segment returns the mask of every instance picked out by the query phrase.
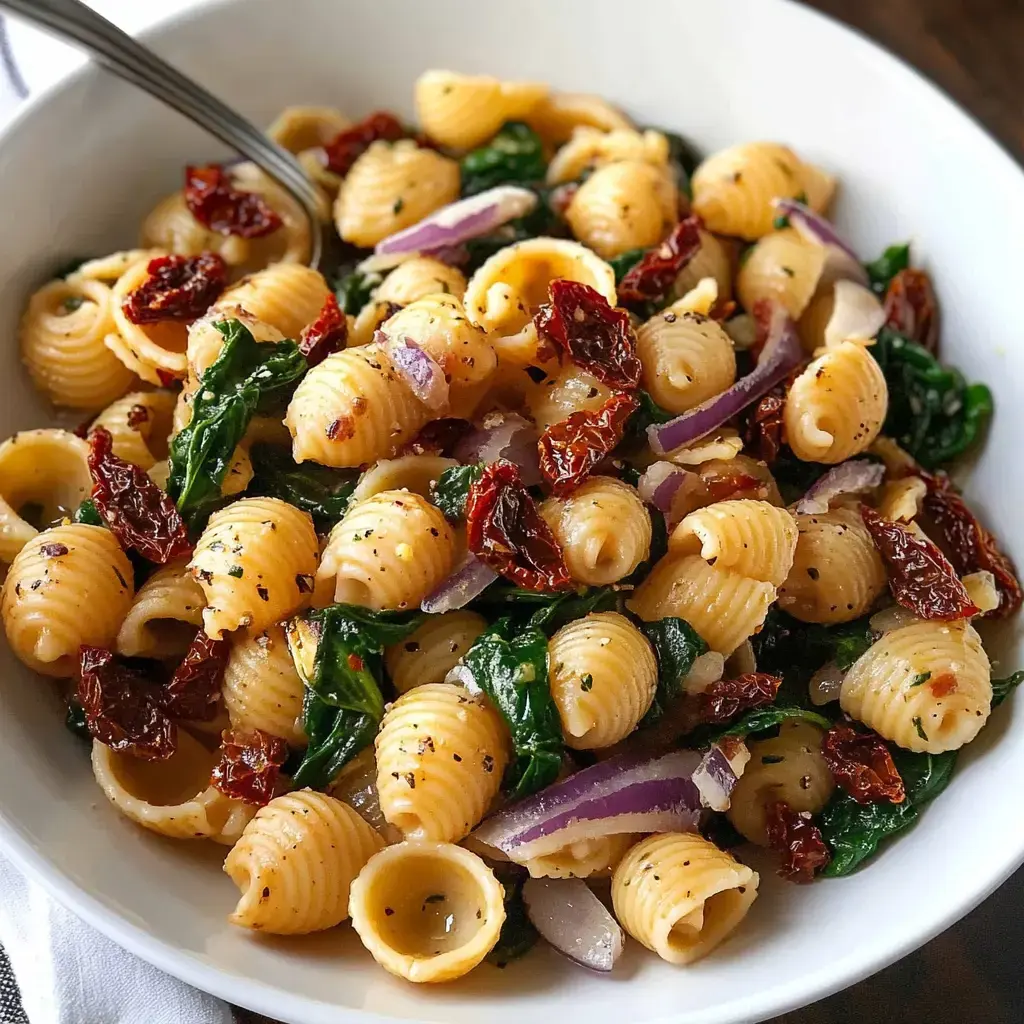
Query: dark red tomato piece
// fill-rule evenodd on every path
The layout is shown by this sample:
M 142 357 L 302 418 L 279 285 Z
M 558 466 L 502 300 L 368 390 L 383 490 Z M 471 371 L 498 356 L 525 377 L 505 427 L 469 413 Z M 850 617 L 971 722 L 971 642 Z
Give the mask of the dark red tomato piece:
M 393 142 L 406 137 L 408 133 L 400 121 L 391 112 L 377 112 L 370 115 L 362 121 L 342 131 L 332 140 L 324 146 L 324 159 L 326 168 L 336 174 L 344 176 L 362 153 L 375 141 L 381 140 Z
M 334 294 L 329 294 L 316 320 L 304 328 L 301 333 L 298 347 L 311 367 L 320 363 L 329 355 L 346 347 L 348 336 L 348 324 L 346 316 L 341 310 Z
M 429 422 L 413 440 L 404 446 L 398 454 L 436 454 L 450 457 L 459 441 L 475 428 L 469 420 L 447 417 Z
M 227 283 L 227 269 L 224 260 L 216 253 L 204 253 L 194 257 L 175 255 L 154 258 L 147 266 L 148 278 L 125 299 L 122 307 L 126 317 L 133 323 L 144 324 L 168 321 L 191 322 L 204 314 L 220 295 Z
M 870 507 L 862 504 L 861 512 L 863 520 L 886 566 L 890 589 L 896 601 L 923 619 L 953 620 L 972 616 L 979 612 L 950 562 L 933 542 L 899 523 L 884 519 Z
M 217 233 L 251 239 L 268 235 L 282 226 L 282 219 L 258 193 L 234 189 L 223 167 L 219 165 L 207 165 L 200 167 L 190 166 L 186 167 L 185 201 L 190 212 L 204 226 Z
M 164 708 L 170 716 L 181 719 L 209 721 L 215 717 L 221 701 L 221 685 L 229 651 L 228 640 L 209 638 L 203 629 L 199 629 L 182 661 L 165 687 L 163 693 Z
M 697 710 L 700 721 L 707 724 L 725 724 L 743 712 L 773 702 L 782 683 L 781 677 L 755 672 L 741 675 L 731 679 L 723 679 L 713 683 L 696 697 Z
M 884 302 L 886 325 L 934 353 L 938 346 L 939 321 L 935 294 L 928 274 L 919 269 L 904 269 L 896 274 L 889 283 Z
M 629 394 L 616 394 L 603 403 L 600 408 L 592 411 L 582 410 L 571 414 L 566 420 L 553 424 L 540 437 L 538 444 L 541 474 L 553 493 L 560 496 L 576 488 L 622 440 L 626 423 L 638 406 L 638 401 Z
M 212 771 L 211 784 L 226 796 L 259 806 L 267 804 L 276 794 L 280 780 L 280 770 L 288 755 L 288 747 L 285 740 L 259 729 L 249 731 L 227 730 L 223 733 L 219 761 Z
M 699 229 L 703 226 L 698 216 L 690 216 L 679 221 L 671 233 L 660 245 L 649 251 L 629 270 L 617 288 L 618 301 L 627 304 L 634 304 L 658 301 L 670 290 L 677 276 L 693 258 L 701 247 Z
M 924 480 L 928 488 L 922 507 L 933 533 L 938 536 L 954 567 L 962 575 L 986 570 L 993 574 L 1000 597 L 999 607 L 987 613 L 987 617 L 1007 618 L 1020 608 L 1024 597 L 1013 562 L 1000 548 L 994 536 L 984 528 L 945 474 L 932 474 L 918 468 L 915 473 Z
M 635 337 L 628 312 L 618 307 L 612 307 L 606 298 L 593 288 L 580 282 L 558 279 L 549 284 L 549 303 L 541 307 L 534 317 L 534 323 L 540 337 L 568 354 L 572 362 L 610 387 L 623 390 L 633 390 L 639 386 L 642 367 L 635 351 Z
M 905 787 L 888 747 L 877 733 L 857 731 L 846 723 L 838 723 L 825 733 L 821 746 L 821 752 L 838 785 L 860 804 L 881 802 L 902 803 L 905 798 Z
M 482 477 L 470 487 L 466 508 L 468 549 L 495 571 L 523 588 L 538 591 L 551 591 L 571 588 L 573 584 L 566 566 L 563 553 L 549 526 L 541 516 L 533 499 L 522 482 L 518 468 L 510 462 L 500 460 L 484 468 Z
M 158 689 L 141 675 L 119 662 L 110 650 L 84 645 L 80 649 L 79 676 L 76 687 L 76 695 L 83 710 L 87 727 L 93 737 L 116 751 L 130 754 L 143 760 L 167 760 L 176 751 L 177 729 L 161 706 Z
M 172 499 L 138 466 L 121 459 L 113 453 L 111 433 L 100 426 L 90 433 L 88 464 L 94 482 L 92 497 L 105 522 L 124 549 L 132 548 L 149 561 L 161 564 L 186 555 L 191 551 L 187 528 Z
M 812 816 L 807 812 L 798 812 L 782 801 L 776 801 L 766 808 L 766 821 L 769 846 L 783 854 L 779 872 L 780 876 L 796 883 L 808 883 L 813 881 L 815 874 L 826 866 L 832 858 L 820 830 L 812 821 Z
M 730 499 L 748 492 L 758 492 L 761 488 L 766 486 L 762 481 L 748 474 L 736 472 L 704 478 L 703 482 L 713 503 Z M 767 494 L 767 488 L 764 493 Z

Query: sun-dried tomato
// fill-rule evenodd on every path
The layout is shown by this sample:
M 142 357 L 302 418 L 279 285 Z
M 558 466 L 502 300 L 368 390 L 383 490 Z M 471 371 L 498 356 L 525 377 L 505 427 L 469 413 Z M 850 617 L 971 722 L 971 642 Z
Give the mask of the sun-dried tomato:
M 821 746 L 821 752 L 838 785 L 860 804 L 881 802 L 902 803 L 906 797 L 904 784 L 886 744 L 876 732 L 859 732 L 846 723 L 837 723 L 825 733 Z
M 181 719 L 209 721 L 215 717 L 220 703 L 222 679 L 229 652 L 228 640 L 210 638 L 203 629 L 199 629 L 186 654 L 162 692 L 165 710 L 173 717 Z
M 468 547 L 481 561 L 522 588 L 538 591 L 569 589 L 572 583 L 562 551 L 550 528 L 541 516 L 533 499 L 522 482 L 518 468 L 510 462 L 499 460 L 485 468 L 480 479 L 470 487 L 466 509 Z
M 258 193 L 235 189 L 223 167 L 218 164 L 199 167 L 191 166 L 186 167 L 184 196 L 188 209 L 201 224 L 217 233 L 250 239 L 265 236 L 280 228 L 283 222 L 280 216 Z
M 739 472 L 703 478 L 703 482 L 713 503 L 726 500 L 751 491 L 756 491 L 765 486 L 762 481 L 748 474 Z
M 776 801 L 766 807 L 766 826 L 769 846 L 783 854 L 779 872 L 780 876 L 796 883 L 808 883 L 814 880 L 814 875 L 829 863 L 831 855 L 819 828 L 813 824 L 812 817 L 809 812 L 795 812 L 786 802 Z
M 551 425 L 538 440 L 540 467 L 543 478 L 556 495 L 562 495 L 578 486 L 611 451 L 621 442 L 627 421 L 638 406 L 638 401 L 630 395 L 616 394 L 607 399 L 597 410 L 581 410 L 570 415 L 567 419 Z
M 92 497 L 107 526 L 125 549 L 132 548 L 149 561 L 162 564 L 189 553 L 191 549 L 186 525 L 171 498 L 138 466 L 121 459 L 113 453 L 112 435 L 105 428 L 99 427 L 90 432 L 89 467 L 94 482 Z
M 731 679 L 720 679 L 695 697 L 700 721 L 707 724 L 725 724 L 743 712 L 770 703 L 775 699 L 782 682 L 780 677 L 764 673 L 755 672 L 741 675 Z
M 148 278 L 124 299 L 122 308 L 127 319 L 136 324 L 146 324 L 167 321 L 191 322 L 204 314 L 223 291 L 227 281 L 227 271 L 225 261 L 216 253 L 204 253 L 194 257 L 172 255 L 154 258 L 147 266 Z
M 225 730 L 222 735 L 220 758 L 211 775 L 211 785 L 229 797 L 259 806 L 266 804 L 275 796 L 280 780 L 280 770 L 288 755 L 288 747 L 285 740 L 259 729 L 249 731 Z
M 986 570 L 993 574 L 1000 601 L 999 606 L 986 614 L 990 618 L 1005 618 L 1013 614 L 1020 608 L 1024 596 L 1013 562 L 1000 548 L 994 536 L 982 526 L 945 474 L 932 474 L 918 468 L 915 473 L 924 480 L 928 488 L 922 503 L 922 509 L 930 527 L 940 541 L 956 570 L 962 575 Z
M 870 507 L 861 505 L 861 516 L 886 566 L 890 589 L 896 601 L 922 619 L 954 620 L 972 616 L 979 612 L 950 562 L 933 542 L 900 523 L 884 519 Z
M 165 760 L 174 754 L 177 742 L 177 729 L 161 706 L 158 688 L 142 676 L 118 661 L 109 649 L 83 645 L 80 649 L 79 674 L 75 693 L 83 709 L 88 730 L 93 737 L 116 751 L 127 753 L 144 760 Z
M 159 381 L 162 387 L 167 388 L 172 386 L 178 382 L 179 378 L 173 373 L 157 366 L 156 371 Z
M 464 419 L 449 417 L 431 421 L 425 426 L 415 438 L 400 450 L 400 455 L 414 454 L 418 455 L 425 454 L 442 455 L 450 457 L 459 441 L 474 428 L 472 423 Z
M 381 140 L 394 142 L 405 137 L 408 133 L 401 122 L 390 112 L 377 112 L 370 115 L 362 121 L 344 130 L 324 146 L 325 164 L 327 169 L 338 175 L 345 175 L 358 158 L 375 141 Z
M 538 334 L 566 352 L 574 363 L 610 387 L 631 391 L 639 386 L 641 366 L 635 350 L 635 338 L 628 311 L 611 306 L 606 298 L 593 288 L 580 282 L 558 279 L 549 284 L 549 303 L 541 307 L 533 318 Z
M 642 303 L 659 300 L 669 291 L 678 275 L 699 251 L 701 244 L 699 229 L 703 226 L 698 216 L 690 216 L 679 221 L 668 237 L 657 247 L 649 251 L 627 273 L 618 287 L 617 292 L 620 301 L 627 304 Z
M 887 326 L 918 343 L 933 353 L 937 350 L 939 325 L 936 297 L 928 274 L 918 269 L 905 269 L 900 271 L 891 279 L 885 295 L 884 308 Z
M 316 320 L 304 328 L 301 333 L 298 347 L 305 356 L 310 367 L 320 364 L 328 355 L 345 348 L 348 337 L 348 323 L 345 315 L 341 310 L 334 294 L 329 294 Z

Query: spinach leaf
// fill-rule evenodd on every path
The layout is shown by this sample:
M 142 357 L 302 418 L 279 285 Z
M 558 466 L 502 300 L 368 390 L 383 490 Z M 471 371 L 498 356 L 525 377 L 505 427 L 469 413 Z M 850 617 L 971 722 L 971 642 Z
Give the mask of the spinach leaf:
M 891 436 L 919 462 L 930 469 L 949 461 L 966 450 L 974 443 L 993 412 L 993 397 L 985 384 L 967 384 L 959 370 L 942 365 L 923 347 L 888 327 L 879 330 L 876 344 L 870 350 L 882 368 L 889 389 L 889 407 L 883 431 Z
M 354 316 L 369 302 L 373 291 L 384 280 L 380 273 L 365 274 L 355 269 L 335 280 L 334 287 L 335 295 L 342 311 L 347 314 Z
M 544 181 L 547 166 L 540 137 L 525 122 L 511 121 L 505 123 L 494 137 L 485 145 L 466 154 L 460 163 L 462 197 L 471 196 L 497 186 L 507 184 L 524 185 Z
M 784 447 L 770 467 L 784 500 L 790 504 L 800 499 L 831 467 L 823 464 L 797 459 L 788 448 Z
M 80 504 L 72 516 L 75 523 L 97 526 L 106 526 L 105 522 L 102 518 L 92 498 L 86 498 Z
M 892 279 L 899 272 L 908 268 L 910 260 L 910 250 L 909 243 L 893 244 L 886 248 L 882 255 L 875 260 L 864 264 L 872 290 L 879 296 L 884 296 Z
M 279 498 L 309 513 L 322 532 L 344 517 L 357 478 L 355 474 L 308 462 L 300 465 L 295 463 L 288 448 L 269 444 L 256 444 L 249 450 L 254 476 L 247 489 L 248 493 Z
M 573 591 L 555 593 L 526 590 L 507 583 L 495 582 L 484 591 L 474 603 L 474 607 L 486 614 L 509 617 L 517 627 L 539 629 L 550 636 L 565 624 L 593 612 L 621 610 L 621 594 L 608 587 L 580 587 Z
M 172 440 L 170 448 L 170 472 L 167 490 L 186 519 L 193 525 L 211 511 L 221 497 L 221 485 L 236 447 L 262 401 L 294 385 L 307 369 L 306 360 L 294 342 L 257 343 L 248 329 L 238 320 L 228 320 L 214 324 L 226 340 L 218 358 L 202 375 L 193 399 L 191 421 Z
M 900 805 L 884 802 L 861 805 L 839 788 L 820 817 L 819 823 L 823 836 L 834 857 L 821 874 L 827 877 L 840 877 L 848 874 L 876 852 L 881 841 L 912 825 L 919 816 L 921 808 L 945 788 L 955 767 L 958 751 L 951 751 L 936 755 L 911 753 L 891 746 L 894 761 L 906 787 L 906 798 Z
M 667 553 L 668 545 L 668 529 L 665 516 L 653 506 L 647 505 L 652 531 L 648 555 L 629 576 L 620 582 L 634 587 L 639 585 L 649 574 L 654 565 Z M 630 480 L 624 471 L 623 479 L 634 487 L 638 484 L 639 474 L 636 475 L 636 479 Z
M 993 679 L 991 684 L 993 693 L 992 704 L 993 708 L 997 707 L 1009 697 L 1012 691 L 1024 681 L 1024 671 L 1017 671 L 1008 677 L 1000 679 Z
M 640 389 L 634 393 L 640 405 L 627 421 L 624 443 L 630 441 L 634 442 L 638 440 L 646 442 L 646 430 L 650 425 L 665 423 L 674 418 L 675 414 L 669 412 L 658 405 L 647 391 Z
M 730 723 L 721 726 L 705 727 L 696 730 L 687 737 L 687 745 L 703 747 L 726 737 L 733 737 L 741 739 L 773 729 L 790 720 L 797 720 L 814 724 L 826 730 L 831 727 L 832 722 L 822 714 L 799 706 L 774 704 L 746 711 L 741 717 Z
M 648 250 L 641 248 L 634 248 L 607 260 L 608 264 L 612 267 L 615 273 L 615 281 L 616 285 L 620 284 L 626 275 L 643 257 Z
M 666 137 L 669 144 L 669 164 L 675 175 L 678 189 L 688 197 L 692 199 L 692 190 L 690 182 L 693 173 L 700 162 L 701 158 L 694 146 L 677 133 L 660 128 L 655 127 L 654 130 L 658 131 Z
M 497 942 L 486 957 L 488 962 L 502 968 L 509 962 L 522 956 L 537 942 L 539 936 L 528 916 L 522 894 L 523 885 L 529 876 L 526 869 L 516 864 L 503 862 L 492 864 L 492 870 L 504 889 L 505 918 Z
M 682 692 L 682 684 L 697 657 L 709 651 L 708 645 L 689 623 L 678 617 L 667 617 L 656 621 L 639 623 L 639 627 L 650 641 L 654 649 L 658 665 L 658 680 L 656 693 L 652 704 L 643 720 L 644 725 L 651 725 L 662 716 L 667 708 Z
M 79 738 L 92 744 L 92 737 L 87 725 L 83 707 L 74 695 L 68 698 L 65 717 L 65 726 L 68 730 Z
M 468 495 L 471 486 L 481 478 L 484 468 L 483 464 L 472 464 L 463 466 L 456 466 L 445 469 L 431 488 L 431 501 L 441 511 L 445 518 L 454 524 L 462 522 L 465 518 Z
M 464 656 L 464 662 L 478 685 L 488 696 L 509 725 L 515 750 L 515 757 L 506 774 L 505 787 L 510 798 L 521 798 L 541 789 L 554 781 L 560 769 L 563 746 L 560 718 L 549 689 L 547 663 L 547 636 L 537 627 L 518 629 L 511 618 L 506 617 L 495 623 L 476 640 Z
M 403 640 L 424 620 L 419 613 L 377 612 L 355 605 L 335 604 L 295 619 L 289 627 L 289 644 L 297 668 L 306 688 L 303 705 L 303 721 L 309 744 L 293 778 L 295 785 L 326 786 L 350 759 L 372 741 L 384 712 L 384 701 L 380 688 L 381 658 L 384 648 Z
M 56 269 L 53 275 L 53 279 L 64 279 L 70 276 L 76 272 L 86 263 L 90 261 L 92 257 L 84 258 L 72 258 L 67 260 Z

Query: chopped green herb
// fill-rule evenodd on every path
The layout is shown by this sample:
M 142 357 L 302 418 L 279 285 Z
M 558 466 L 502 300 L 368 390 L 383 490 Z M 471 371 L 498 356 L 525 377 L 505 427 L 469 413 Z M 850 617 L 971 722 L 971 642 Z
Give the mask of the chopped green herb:
M 243 577 L 244 573 L 243 567 L 240 565 L 232 565 L 227 571 L 229 576 L 239 579 Z
M 762 764 L 769 765 L 783 763 L 785 760 L 784 756 L 778 755 L 762 755 L 761 760 Z
M 778 215 L 773 220 L 773 228 L 776 230 L 782 230 L 790 226 L 790 221 L 788 215 Z
M 928 742 L 929 738 L 923 727 L 922 720 L 919 716 L 912 717 L 912 722 L 919 737 L 926 742 Z
M 394 201 L 392 209 L 393 214 L 397 216 L 401 212 L 404 207 L 404 202 L 403 198 L 399 197 Z
M 926 682 L 931 678 L 931 671 L 916 674 L 910 684 L 911 688 L 917 687 L 924 684 Z
M 581 690 L 588 692 L 592 690 L 593 684 L 593 675 L 588 673 L 581 678 Z
M 68 296 L 61 304 L 62 312 L 66 315 L 76 311 L 87 301 L 82 296 Z

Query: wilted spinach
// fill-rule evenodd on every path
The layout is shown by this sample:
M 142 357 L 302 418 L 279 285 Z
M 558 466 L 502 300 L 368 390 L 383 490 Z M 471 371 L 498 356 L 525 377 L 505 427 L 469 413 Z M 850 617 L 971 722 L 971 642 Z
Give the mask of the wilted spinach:
M 194 525 L 211 511 L 221 497 L 221 485 L 236 447 L 243 436 L 253 415 L 267 399 L 278 397 L 297 382 L 307 369 L 306 360 L 294 342 L 257 343 L 248 329 L 238 320 L 232 319 L 214 324 L 224 338 L 223 348 L 214 363 L 202 374 L 193 398 L 191 421 L 171 440 L 168 491 L 186 520 Z
M 886 248 L 882 255 L 875 260 L 864 264 L 872 290 L 880 296 L 885 294 L 891 281 L 900 271 L 908 269 L 910 261 L 910 250 L 909 243 L 893 244 Z
M 660 128 L 653 128 L 667 138 L 669 145 L 669 165 L 673 170 L 679 190 L 692 199 L 692 190 L 690 182 L 694 171 L 700 162 L 701 158 L 694 146 L 677 133 Z
M 528 916 L 522 894 L 523 885 L 529 876 L 527 870 L 519 865 L 510 862 L 493 864 L 492 868 L 504 891 L 505 918 L 497 942 L 486 957 L 487 961 L 499 967 L 504 967 L 509 962 L 522 956 L 534 946 L 539 936 Z
M 485 145 L 466 154 L 460 162 L 461 182 L 461 195 L 467 197 L 501 185 L 527 185 L 544 181 L 547 163 L 544 157 L 542 141 L 535 131 L 523 122 L 511 121 L 505 123 L 495 136 Z
M 86 498 L 80 504 L 73 514 L 73 520 L 75 523 L 105 527 L 106 523 L 102 518 L 92 498 Z
M 471 486 L 481 478 L 484 467 L 481 463 L 462 466 L 454 466 L 444 470 L 431 487 L 431 500 L 451 523 L 458 524 L 465 519 L 467 498 Z
M 784 704 L 773 704 L 767 706 L 751 709 L 732 722 L 724 725 L 711 727 L 702 727 L 687 736 L 687 745 L 702 747 L 718 741 L 726 737 L 741 739 L 774 729 L 787 721 L 796 720 L 810 723 L 827 730 L 832 724 L 830 719 L 819 713 L 800 706 Z
M 626 275 L 643 257 L 648 250 L 641 248 L 635 248 L 608 259 L 608 264 L 614 269 L 616 285 L 620 284 Z
M 526 629 L 538 628 L 550 636 L 564 625 L 593 612 L 620 610 L 622 598 L 620 593 L 607 587 L 580 587 L 573 591 L 553 592 L 533 591 L 516 587 L 510 583 L 495 582 L 482 593 L 472 606 L 490 617 L 495 615 L 509 617 L 516 626 Z
M 295 463 L 287 447 L 258 443 L 249 450 L 254 476 L 247 489 L 248 493 L 279 498 L 311 514 L 319 530 L 327 529 L 343 517 L 356 484 L 356 474 L 308 462 L 300 464 Z
M 1000 679 L 993 679 L 991 683 L 993 692 L 992 703 L 992 707 L 995 708 L 1005 701 L 1010 695 L 1024 680 L 1024 671 L 1019 670 L 1008 677 Z
M 658 666 L 658 683 L 653 703 L 643 719 L 645 725 L 652 724 L 662 716 L 669 706 L 682 692 L 684 679 L 691 669 L 696 658 L 708 651 L 708 645 L 689 623 L 678 617 L 667 617 L 656 621 L 639 623 L 639 627 L 650 641 L 654 649 Z
M 91 743 L 92 737 L 87 724 L 84 709 L 76 697 L 73 695 L 68 698 L 65 717 L 65 725 L 68 730 L 79 738 Z
M 373 291 L 379 286 L 383 279 L 382 275 L 378 273 L 372 273 L 366 274 L 356 269 L 344 274 L 335 281 L 334 292 L 340 307 L 344 313 L 354 316 L 369 302 Z

